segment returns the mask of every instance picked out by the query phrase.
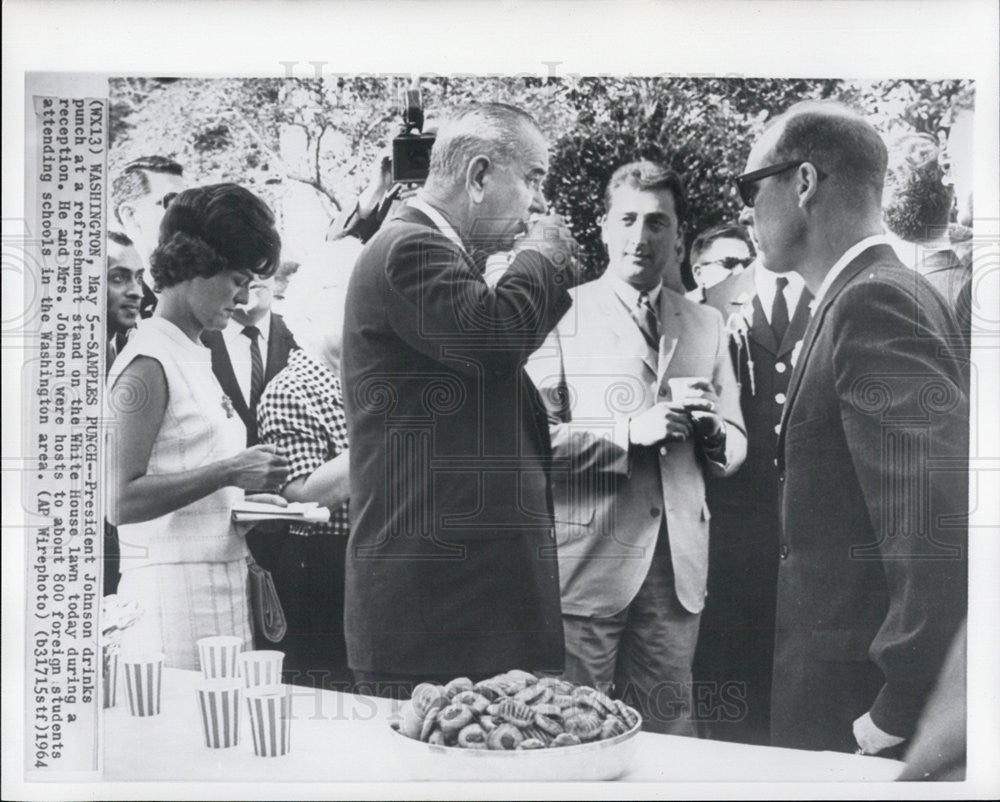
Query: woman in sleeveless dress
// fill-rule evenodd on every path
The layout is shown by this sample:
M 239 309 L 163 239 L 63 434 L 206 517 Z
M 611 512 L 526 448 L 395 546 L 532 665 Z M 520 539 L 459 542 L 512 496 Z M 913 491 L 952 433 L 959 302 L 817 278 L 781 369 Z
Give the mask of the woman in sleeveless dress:
M 210 351 L 199 342 L 202 331 L 224 329 L 236 305 L 247 302 L 250 280 L 271 275 L 278 265 L 280 241 L 270 209 L 252 193 L 236 184 L 220 184 L 183 191 L 170 205 L 161 224 L 159 245 L 151 257 L 151 271 L 159 297 L 154 317 L 141 322 L 109 373 L 109 412 L 114 421 L 110 445 L 109 520 L 118 526 L 122 574 L 118 596 L 139 603 L 145 613 L 122 637 L 122 650 L 163 652 L 165 666 L 198 669 L 197 639 L 215 635 L 234 635 L 248 647 L 252 639 L 249 611 L 245 533 L 231 521 L 231 509 L 248 492 L 276 490 L 287 477 L 287 461 L 274 446 L 245 447 L 246 430 L 212 372 Z

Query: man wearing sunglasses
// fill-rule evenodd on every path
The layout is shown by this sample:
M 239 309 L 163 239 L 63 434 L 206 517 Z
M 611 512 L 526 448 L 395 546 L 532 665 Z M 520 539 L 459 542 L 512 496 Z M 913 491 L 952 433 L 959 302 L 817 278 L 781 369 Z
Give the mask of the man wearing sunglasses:
M 718 225 L 701 232 L 692 243 L 690 260 L 692 277 L 697 285 L 696 289 L 687 293 L 687 297 L 698 302 L 705 301 L 705 291 L 733 275 L 741 272 L 751 264 L 755 255 L 755 250 L 749 234 L 746 229 L 738 225 Z
M 886 147 L 873 127 L 839 104 L 805 102 L 774 119 L 752 148 L 744 174 L 735 180 L 744 203 L 753 208 L 756 236 L 769 268 L 780 274 L 797 271 L 815 297 L 812 316 L 796 359 L 778 435 L 777 458 L 782 525 L 779 547 L 777 622 L 771 714 L 772 743 L 779 746 L 897 755 L 912 733 L 967 606 L 968 397 L 963 390 L 959 353 L 960 333 L 944 301 L 923 278 L 900 263 L 882 230 L 881 200 L 887 160 Z
M 150 275 L 150 257 L 158 242 L 160 223 L 170 202 L 186 188 L 182 166 L 173 160 L 162 156 L 146 156 L 135 159 L 126 165 L 112 183 L 112 210 L 115 220 L 135 246 L 142 260 L 146 275 Z M 144 283 L 140 315 L 144 318 L 150 316 L 156 304 L 156 297 Z

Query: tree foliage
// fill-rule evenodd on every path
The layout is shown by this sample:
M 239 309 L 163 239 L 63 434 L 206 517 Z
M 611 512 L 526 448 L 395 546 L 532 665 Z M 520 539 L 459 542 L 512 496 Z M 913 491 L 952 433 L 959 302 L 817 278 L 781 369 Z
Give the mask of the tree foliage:
M 702 229 L 738 217 L 739 203 L 729 188 L 729 178 L 740 172 L 752 142 L 768 118 L 804 98 L 838 98 L 860 109 L 886 134 L 916 130 L 937 134 L 948 121 L 948 109 L 957 96 L 971 92 L 969 81 L 887 81 L 863 83 L 839 80 L 712 78 L 592 78 L 482 77 L 470 76 L 431 77 L 420 82 L 429 125 L 470 102 L 496 100 L 531 111 L 554 146 L 546 191 L 556 210 L 565 215 L 584 248 L 592 274 L 602 272 L 605 260 L 598 230 L 604 184 L 617 166 L 640 157 L 663 161 L 684 176 L 689 196 L 688 243 Z M 159 154 L 181 162 L 192 184 L 234 180 L 260 193 L 281 212 L 283 197 L 301 204 L 303 186 L 328 221 L 366 185 L 371 167 L 400 129 L 400 93 L 409 84 L 405 76 L 360 76 L 322 79 L 292 78 L 255 79 L 125 78 L 111 80 L 111 173 L 137 156 Z

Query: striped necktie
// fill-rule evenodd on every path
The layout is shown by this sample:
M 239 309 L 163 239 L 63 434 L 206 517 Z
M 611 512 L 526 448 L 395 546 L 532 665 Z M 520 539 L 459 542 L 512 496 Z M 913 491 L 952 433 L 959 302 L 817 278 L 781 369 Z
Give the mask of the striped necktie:
M 648 292 L 640 292 L 634 317 L 648 345 L 656 352 L 659 347 L 658 319 L 655 311 L 651 305 Z
M 258 340 L 260 336 L 260 330 L 255 326 L 246 326 L 241 333 L 250 339 L 251 369 L 251 375 L 250 396 L 248 406 L 252 415 L 256 414 L 257 404 L 263 391 L 264 379 L 264 371 L 262 358 Z

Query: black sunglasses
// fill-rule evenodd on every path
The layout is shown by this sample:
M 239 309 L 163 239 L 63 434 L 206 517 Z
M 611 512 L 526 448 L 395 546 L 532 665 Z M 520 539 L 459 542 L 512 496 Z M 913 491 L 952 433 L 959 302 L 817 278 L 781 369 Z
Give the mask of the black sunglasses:
M 699 263 L 693 266 L 698 267 L 706 267 L 710 265 L 718 265 L 727 270 L 732 271 L 738 267 L 745 268 L 753 261 L 753 257 L 743 258 L 728 256 L 711 262 Z
M 753 207 L 757 191 L 757 184 L 762 179 L 783 173 L 796 168 L 809 161 L 804 159 L 779 163 L 737 176 L 733 180 L 736 186 L 739 196 L 744 205 L 749 208 Z M 817 174 L 820 179 L 825 178 L 826 174 L 816 167 Z

